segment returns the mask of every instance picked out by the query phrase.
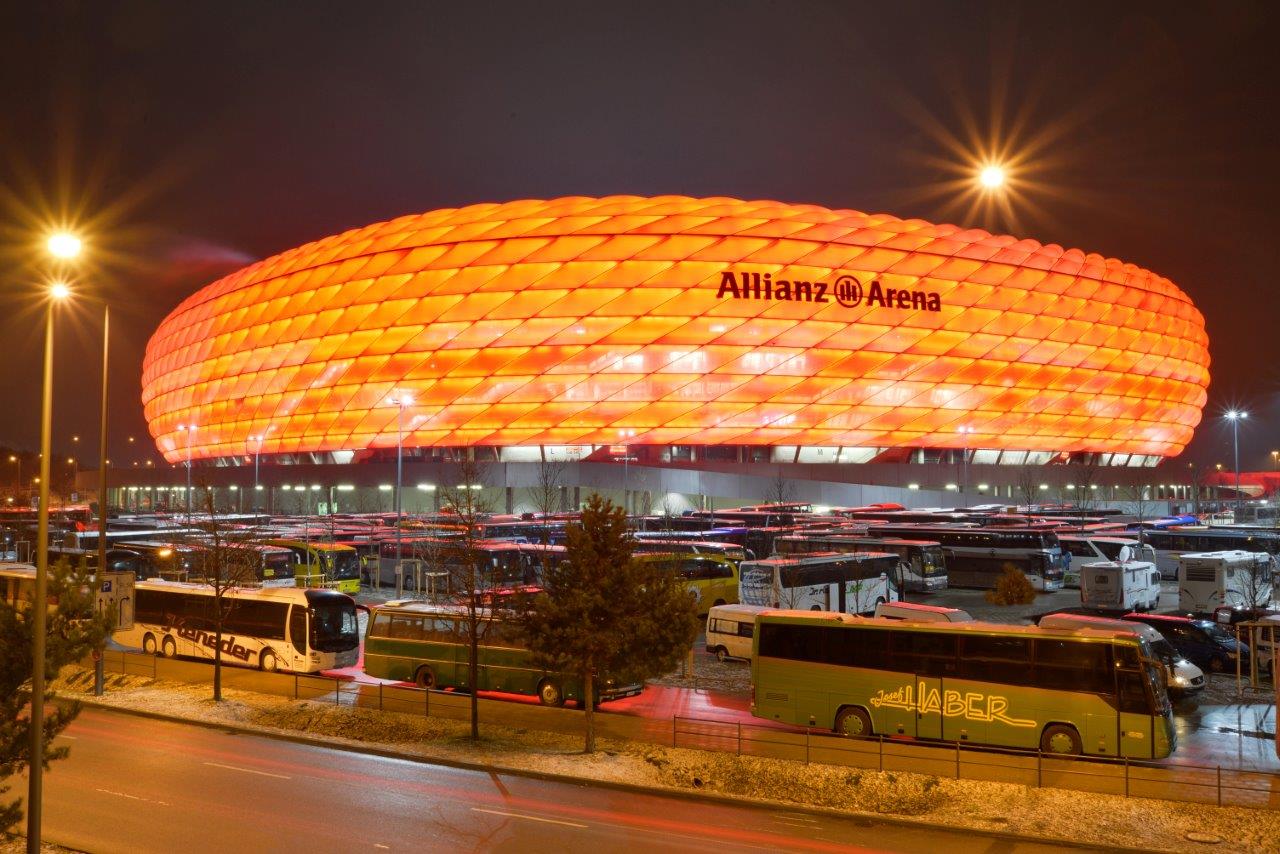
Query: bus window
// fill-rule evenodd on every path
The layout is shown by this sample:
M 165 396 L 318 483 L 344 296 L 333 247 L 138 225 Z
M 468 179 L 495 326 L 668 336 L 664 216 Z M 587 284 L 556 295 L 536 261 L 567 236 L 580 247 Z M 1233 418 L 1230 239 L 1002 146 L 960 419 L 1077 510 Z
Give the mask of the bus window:
M 1116 674 L 1118 681 L 1118 706 L 1120 712 L 1133 713 L 1144 715 L 1153 714 L 1153 705 L 1147 691 L 1147 676 L 1144 672 L 1138 671 L 1118 670 Z
M 974 635 L 962 637 L 962 651 L 960 663 L 960 674 L 962 678 L 1018 685 L 1030 685 L 1033 681 L 1028 639 L 1017 637 L 987 637 Z

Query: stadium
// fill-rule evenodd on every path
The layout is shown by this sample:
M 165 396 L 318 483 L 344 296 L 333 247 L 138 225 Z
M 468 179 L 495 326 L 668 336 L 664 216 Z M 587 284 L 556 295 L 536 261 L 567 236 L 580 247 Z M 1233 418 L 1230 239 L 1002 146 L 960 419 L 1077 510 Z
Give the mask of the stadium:
M 646 494 L 645 501 L 709 502 L 760 497 L 770 481 L 787 482 L 796 498 L 840 505 L 909 498 L 931 504 L 946 492 L 1009 497 L 1030 468 L 1040 491 L 1060 491 L 1082 479 L 1119 488 L 1185 447 L 1200 420 L 1209 380 L 1208 340 L 1201 314 L 1176 284 L 1131 263 L 984 231 L 815 206 L 716 198 L 614 196 L 530 200 L 433 211 L 359 228 L 290 250 L 237 271 L 189 296 L 161 323 L 146 348 L 141 394 L 151 434 L 168 463 L 193 467 L 211 487 L 240 484 L 252 470 L 265 480 L 382 487 L 401 458 L 406 486 L 442 484 L 448 466 L 466 458 L 489 465 L 486 487 L 506 488 L 509 511 L 545 461 L 565 463 L 572 486 Z M 1176 499 L 1178 483 L 1162 485 Z

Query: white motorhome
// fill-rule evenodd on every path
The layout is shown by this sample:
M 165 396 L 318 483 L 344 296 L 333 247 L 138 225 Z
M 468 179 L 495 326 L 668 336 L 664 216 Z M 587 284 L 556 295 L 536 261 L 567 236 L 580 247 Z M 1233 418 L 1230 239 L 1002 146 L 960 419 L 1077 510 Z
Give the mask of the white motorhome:
M 1179 608 L 1194 613 L 1209 613 L 1219 606 L 1224 605 L 1235 608 L 1267 607 L 1273 599 L 1273 557 L 1265 552 L 1236 551 L 1186 553 L 1178 557 Z
M 1087 607 L 1103 609 L 1144 610 L 1154 610 L 1158 607 L 1161 590 L 1161 575 L 1153 562 L 1121 560 L 1082 564 L 1080 574 L 1081 604 Z M 1121 549 L 1122 557 L 1127 556 L 1126 549 Z
M 761 606 L 734 604 L 713 606 L 707 616 L 705 645 L 708 652 L 715 655 L 719 661 L 723 661 L 729 658 L 751 660 L 756 615 L 769 609 Z
M 874 616 L 882 618 L 928 622 L 971 622 L 973 618 L 968 612 L 958 608 L 899 601 L 882 603 L 876 606 Z
M 1071 560 L 1064 571 L 1063 586 L 1069 588 L 1080 588 L 1080 570 L 1085 563 L 1119 561 L 1121 549 L 1127 547 L 1132 560 L 1146 561 L 1156 565 L 1157 559 L 1156 551 L 1150 545 L 1125 536 L 1095 536 L 1084 534 L 1072 534 L 1060 533 L 1059 538 L 1064 554 Z
M 1055 613 L 1046 615 L 1039 620 L 1039 627 L 1069 630 L 1084 628 L 1108 629 L 1136 634 L 1146 640 L 1152 651 L 1164 664 L 1168 677 L 1168 688 L 1171 693 L 1187 693 L 1204 689 L 1205 678 L 1202 670 L 1182 656 L 1158 630 L 1146 624 L 1082 614 Z

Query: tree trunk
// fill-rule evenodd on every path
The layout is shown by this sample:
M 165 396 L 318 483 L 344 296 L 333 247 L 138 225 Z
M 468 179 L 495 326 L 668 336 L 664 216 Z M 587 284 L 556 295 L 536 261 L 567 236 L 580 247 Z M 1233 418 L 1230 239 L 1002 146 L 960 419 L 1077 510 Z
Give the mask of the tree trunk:
M 585 737 L 584 752 L 590 754 L 594 752 L 595 746 L 594 723 L 594 710 L 595 700 L 592 668 L 587 667 L 583 681 L 583 700 L 585 716 Z
M 473 617 L 470 623 L 471 633 L 469 647 L 469 675 L 468 679 L 471 690 L 470 699 L 470 714 L 471 732 L 470 736 L 473 741 L 479 739 L 478 722 L 478 648 L 479 644 L 478 631 L 478 620 Z
M 216 703 L 222 700 L 221 687 L 221 645 L 222 631 L 221 620 L 215 627 L 215 661 L 213 685 L 213 698 Z

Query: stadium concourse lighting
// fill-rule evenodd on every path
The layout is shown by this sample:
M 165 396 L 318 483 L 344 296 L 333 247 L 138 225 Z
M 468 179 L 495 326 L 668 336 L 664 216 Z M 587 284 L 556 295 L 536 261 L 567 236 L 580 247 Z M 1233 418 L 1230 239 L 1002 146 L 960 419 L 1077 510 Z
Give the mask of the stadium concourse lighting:
M 1238 433 L 1238 427 L 1241 420 L 1247 419 L 1248 413 L 1242 410 L 1228 410 L 1224 416 L 1232 423 L 1235 482 L 1235 505 L 1234 509 L 1235 521 L 1239 522 L 1240 514 L 1240 502 L 1241 490 Z
M 49 533 L 49 491 L 51 448 L 53 364 L 54 344 L 54 313 L 56 306 L 70 296 L 71 292 L 65 283 L 57 282 L 49 287 L 46 308 L 41 420 L 39 495 L 37 530 L 37 544 L 47 544 Z M 48 549 L 41 547 L 36 549 L 36 579 L 32 612 L 32 649 L 33 663 L 29 721 L 44 721 L 45 669 L 46 665 Z M 28 770 L 27 849 L 30 854 L 38 854 L 41 850 L 42 784 L 44 746 L 43 727 L 33 725 L 29 727 L 30 739 Z

